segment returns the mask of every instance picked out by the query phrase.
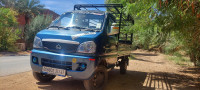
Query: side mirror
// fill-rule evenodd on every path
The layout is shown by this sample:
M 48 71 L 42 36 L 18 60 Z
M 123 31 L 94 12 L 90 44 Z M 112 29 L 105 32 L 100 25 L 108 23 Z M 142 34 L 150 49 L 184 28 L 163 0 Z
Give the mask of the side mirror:
M 115 24 L 117 23 L 112 23 L 112 25 L 110 29 L 110 33 L 109 31 L 108 35 L 114 35 L 119 33 L 119 25 Z

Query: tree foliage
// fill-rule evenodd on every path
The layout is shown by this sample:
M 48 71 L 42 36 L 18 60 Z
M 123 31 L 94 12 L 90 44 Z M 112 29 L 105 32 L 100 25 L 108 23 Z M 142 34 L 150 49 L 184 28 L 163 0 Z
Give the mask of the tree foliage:
M 26 36 L 27 38 L 26 32 L 28 32 L 28 31 L 27 27 L 26 27 L 30 20 L 32 18 L 40 13 L 40 11 L 43 7 L 43 5 L 40 5 L 40 1 L 38 0 L 17 0 L 16 7 L 16 8 L 21 15 L 22 13 L 25 17 L 25 24 L 26 22 L 23 33 L 24 40 Z
M 125 14 L 129 14 L 133 16 L 135 20 L 135 25 L 131 26 L 130 26 L 133 33 L 134 31 L 134 45 L 142 47 L 146 49 L 157 48 L 165 48 L 161 51 L 165 52 L 169 50 L 173 52 L 181 48 L 183 50 L 186 52 L 186 55 L 189 55 L 192 61 L 196 64 L 200 61 L 200 28 L 199 30 L 200 24 L 200 1 L 198 0 L 106 0 L 106 3 L 120 3 L 124 5 L 124 7 L 123 11 Z
M 38 31 L 39 32 L 41 30 L 46 28 L 47 27 L 48 27 L 52 20 L 52 16 L 48 15 L 50 16 L 41 15 L 39 15 L 37 16 L 31 20 L 31 21 L 27 26 L 28 31 L 26 33 L 26 39 L 28 43 L 32 43 L 34 39 L 34 38 Z
M 3 6 L 7 8 L 14 8 L 15 6 L 16 0 L 0 0 L 0 4 L 1 2 L 0 6 Z
M 16 8 L 20 14 L 24 14 L 25 16 L 25 18 L 30 19 L 28 18 L 32 18 L 40 13 L 41 9 L 43 9 L 44 6 L 40 4 L 40 1 L 38 0 L 17 0 L 16 7 Z M 28 23 L 27 21 L 26 23 Z
M 3 6 L 7 8 L 11 8 L 17 10 L 19 14 L 23 14 L 29 18 L 31 18 L 35 15 L 39 14 L 41 9 L 43 9 L 44 5 L 41 5 L 39 0 L 0 0 L 0 3 L 4 5 Z
M 18 28 L 17 30 L 17 21 L 15 16 L 17 15 L 17 12 L 11 9 L 7 8 L 0 8 L 0 51 L 8 50 L 9 51 L 13 51 L 15 48 L 15 43 L 18 38 L 19 40 L 19 36 L 18 36 L 20 32 Z
M 31 19 L 39 14 L 40 14 L 41 10 L 41 8 L 42 10 L 44 6 L 40 4 L 40 1 L 38 0 L 0 0 L 1 3 L 4 4 L 5 7 L 12 8 L 16 10 L 20 15 L 24 15 L 25 17 L 25 25 L 26 27 L 29 22 L 30 20 Z M 27 30 L 27 29 L 25 26 L 24 29 L 22 33 L 24 34 L 22 34 L 22 38 L 26 39 L 25 38 L 26 36 L 25 34 Z

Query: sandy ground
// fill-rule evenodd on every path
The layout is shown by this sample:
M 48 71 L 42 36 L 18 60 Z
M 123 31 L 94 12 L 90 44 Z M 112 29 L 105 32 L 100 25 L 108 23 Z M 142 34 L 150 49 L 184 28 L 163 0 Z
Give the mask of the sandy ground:
M 109 78 L 107 86 L 106 85 L 105 90 L 139 90 L 143 89 L 148 90 L 174 90 L 178 89 L 193 90 L 200 90 L 200 72 L 199 68 L 191 67 L 183 67 L 176 65 L 173 63 L 167 60 L 165 55 L 160 54 L 156 54 L 152 52 L 149 52 L 140 50 L 136 50 L 131 53 L 135 56 L 135 59 L 131 60 L 130 61 L 128 69 L 126 75 L 120 75 L 119 72 L 119 67 L 117 67 L 113 70 L 109 72 Z M 76 80 L 74 80 L 70 78 L 66 78 L 57 76 L 52 82 L 46 83 L 41 83 L 35 80 L 32 75 L 32 71 L 28 71 L 30 72 L 26 72 L 12 75 L 8 76 L 0 77 L 0 90 L 38 90 L 42 89 L 49 90 L 84 90 L 84 87 L 82 81 Z

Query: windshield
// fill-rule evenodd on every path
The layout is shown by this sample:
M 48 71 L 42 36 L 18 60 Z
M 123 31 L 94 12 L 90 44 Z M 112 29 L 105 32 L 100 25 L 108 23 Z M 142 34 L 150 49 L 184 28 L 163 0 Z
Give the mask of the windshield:
M 58 27 L 67 28 L 74 27 L 84 29 L 90 29 L 101 30 L 102 26 L 103 26 L 104 18 L 104 14 L 92 13 L 93 14 L 89 13 L 76 13 L 70 12 L 62 15 L 51 24 L 50 27 Z

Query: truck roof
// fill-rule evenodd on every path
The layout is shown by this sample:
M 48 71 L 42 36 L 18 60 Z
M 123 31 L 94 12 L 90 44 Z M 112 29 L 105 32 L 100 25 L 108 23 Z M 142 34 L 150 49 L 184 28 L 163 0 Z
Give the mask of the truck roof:
M 92 14 L 103 15 L 107 12 L 104 11 L 94 10 L 75 10 L 71 12 L 75 13 L 79 13 Z
M 117 23 L 119 23 L 119 33 L 121 29 L 125 27 L 123 26 L 131 25 L 129 24 L 134 24 L 134 18 L 130 15 L 126 15 L 123 11 L 123 5 L 121 4 L 77 4 L 75 5 L 74 6 L 74 10 L 77 11 L 89 10 L 93 9 L 92 10 L 96 9 L 95 11 L 104 13 L 105 15 L 110 14 L 110 16 L 118 17 L 120 18 L 116 18 Z M 124 41 L 128 42 L 126 41 L 130 42 L 132 43 L 132 38 L 133 34 L 131 32 L 131 40 L 129 41 L 127 39 Z M 106 9 L 106 13 L 105 11 L 100 11 L 100 8 L 102 8 Z M 119 36 L 118 41 L 120 37 L 120 32 L 118 35 L 118 38 Z M 126 35 L 127 38 L 127 36 L 127 32 Z
M 91 9 L 96 11 L 99 12 L 110 13 L 110 14 L 115 16 L 118 17 L 118 16 L 120 17 L 118 21 L 119 21 L 120 24 L 123 22 L 121 21 L 130 22 L 134 24 L 134 20 L 132 16 L 131 15 L 127 15 L 124 13 L 123 12 L 123 5 L 121 4 L 76 4 L 75 6 L 74 4 L 74 8 L 75 12 L 77 9 L 78 11 L 81 10 L 91 10 Z M 100 11 L 100 8 L 103 8 L 107 10 L 105 11 Z

